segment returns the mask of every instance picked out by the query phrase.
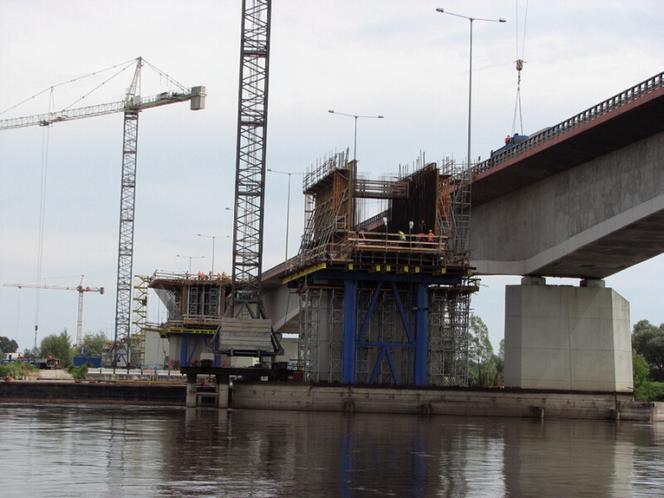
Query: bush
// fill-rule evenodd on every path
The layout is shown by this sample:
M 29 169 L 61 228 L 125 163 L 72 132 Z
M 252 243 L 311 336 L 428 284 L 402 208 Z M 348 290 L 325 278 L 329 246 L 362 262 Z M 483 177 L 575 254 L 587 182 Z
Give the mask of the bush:
M 78 367 L 74 367 L 72 366 L 68 368 L 68 371 L 72 376 L 75 380 L 83 380 L 85 379 L 87 374 L 88 366 L 87 364 Z
M 664 382 L 659 382 L 647 380 L 641 384 L 638 388 L 635 388 L 634 394 L 636 401 L 664 401 Z
M 30 364 L 23 362 L 12 362 L 5 365 L 0 365 L 0 379 L 9 378 L 18 379 L 22 379 L 27 377 L 37 369 Z

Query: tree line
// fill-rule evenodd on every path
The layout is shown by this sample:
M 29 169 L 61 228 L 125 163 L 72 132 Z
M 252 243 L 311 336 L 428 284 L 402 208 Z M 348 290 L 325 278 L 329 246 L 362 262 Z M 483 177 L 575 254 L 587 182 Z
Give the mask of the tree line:
M 111 345 L 111 341 L 108 340 L 103 332 L 89 333 L 83 337 L 81 348 L 72 346 L 72 339 L 65 328 L 61 333 L 49 335 L 43 338 L 39 346 L 33 349 L 27 348 L 24 352 L 24 356 L 28 358 L 44 358 L 49 355 L 60 360 L 62 366 L 66 368 L 71 367 L 74 357 L 82 352 L 86 356 L 96 357 L 101 356 L 104 349 Z M 18 351 L 18 345 L 16 341 L 0 335 L 0 353 L 12 353 Z
M 664 323 L 657 326 L 646 320 L 641 320 L 634 325 L 632 335 L 633 365 L 635 398 L 639 400 L 664 400 Z

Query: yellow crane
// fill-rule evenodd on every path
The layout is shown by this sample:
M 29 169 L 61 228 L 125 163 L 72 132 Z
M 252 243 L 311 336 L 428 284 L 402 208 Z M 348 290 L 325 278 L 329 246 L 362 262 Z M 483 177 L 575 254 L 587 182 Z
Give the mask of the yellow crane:
M 27 288 L 61 290 L 74 291 L 78 292 L 78 308 L 76 334 L 76 345 L 80 347 L 83 339 L 82 335 L 83 327 L 83 298 L 84 294 L 89 292 L 104 294 L 104 287 L 97 287 L 83 286 L 84 275 L 81 275 L 81 279 L 78 286 L 45 285 L 41 284 L 33 284 L 13 283 L 3 284 L 4 287 Z
M 138 134 L 138 116 L 141 111 L 152 108 L 190 100 L 190 110 L 204 109 L 206 95 L 204 86 L 185 87 L 141 57 L 135 60 L 135 67 L 132 81 L 123 99 L 115 102 L 76 108 L 67 108 L 57 111 L 0 120 L 0 131 L 31 126 L 47 126 L 60 122 L 105 115 L 120 112 L 124 113 L 120 210 L 114 340 L 113 351 L 113 366 L 123 359 L 128 368 L 130 363 L 130 339 L 133 261 L 137 142 Z M 149 66 L 176 89 L 145 97 L 140 95 L 141 72 L 144 65 Z M 35 338 L 38 330 L 38 324 L 35 324 Z

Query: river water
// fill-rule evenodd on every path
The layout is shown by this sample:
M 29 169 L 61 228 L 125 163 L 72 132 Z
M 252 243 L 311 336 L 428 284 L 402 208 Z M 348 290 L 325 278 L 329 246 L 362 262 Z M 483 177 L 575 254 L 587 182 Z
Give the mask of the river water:
M 583 496 L 664 496 L 664 425 L 601 421 L 504 419 L 255 411 L 236 410 L 229 413 L 191 409 L 86 405 L 0 405 L 0 497 L 57 496 L 113 497 L 130 496 L 400 496 L 541 496 L 560 497 Z

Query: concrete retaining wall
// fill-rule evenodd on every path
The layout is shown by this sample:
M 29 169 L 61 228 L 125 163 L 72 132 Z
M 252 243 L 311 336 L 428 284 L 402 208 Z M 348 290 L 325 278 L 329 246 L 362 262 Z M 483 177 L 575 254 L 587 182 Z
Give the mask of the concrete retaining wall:
M 664 420 L 664 403 L 635 403 L 630 394 L 613 394 L 548 392 L 495 390 L 491 391 L 418 389 L 403 388 L 399 389 L 339 386 L 312 386 L 292 384 L 237 384 L 233 387 L 232 408 L 281 410 L 415 414 L 478 416 L 610 419 L 649 421 Z
M 462 390 L 356 387 L 342 386 L 315 386 L 300 384 L 257 383 L 253 384 L 235 384 L 232 391 L 230 408 L 249 409 L 340 412 L 507 417 L 607 419 L 629 420 L 647 422 L 664 421 L 664 403 L 634 402 L 628 394 L 577 393 L 507 390 Z M 0 403 L 23 402 L 39 403 L 68 402 L 175 405 L 185 407 L 186 386 L 159 385 L 97 384 L 65 382 L 0 382 Z M 227 399 L 225 390 L 217 406 L 223 409 Z
M 0 382 L 0 402 L 16 401 L 51 402 L 55 401 L 62 402 L 72 401 L 81 402 L 115 402 L 127 404 L 168 404 L 184 406 L 186 390 L 184 385 L 111 384 L 103 383 L 46 382 L 37 381 L 30 382 L 14 381 L 10 382 Z

